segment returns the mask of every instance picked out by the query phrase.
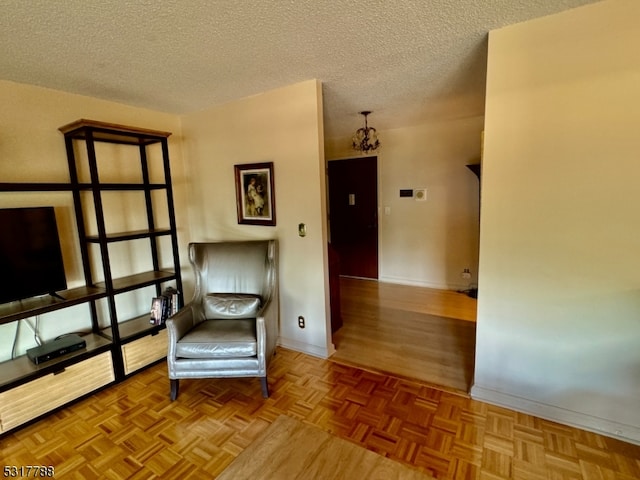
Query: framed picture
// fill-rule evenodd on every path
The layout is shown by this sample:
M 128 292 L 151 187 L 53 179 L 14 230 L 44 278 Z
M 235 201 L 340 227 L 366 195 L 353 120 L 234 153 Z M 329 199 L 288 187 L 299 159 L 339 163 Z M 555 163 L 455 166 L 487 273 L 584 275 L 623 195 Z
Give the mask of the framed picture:
M 272 226 L 276 226 L 275 200 L 273 162 L 235 165 L 236 199 L 238 220 L 238 224 L 248 224 Z

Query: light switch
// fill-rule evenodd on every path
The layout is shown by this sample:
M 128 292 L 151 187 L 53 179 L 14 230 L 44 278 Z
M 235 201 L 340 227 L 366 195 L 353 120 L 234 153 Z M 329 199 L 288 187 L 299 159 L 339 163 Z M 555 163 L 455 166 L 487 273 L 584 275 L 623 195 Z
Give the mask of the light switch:
M 384 209 L 384 214 L 388 216 L 391 212 L 391 208 L 389 206 L 385 206 Z
M 305 237 L 307 232 L 306 230 L 306 226 L 304 223 L 300 223 L 298 226 L 298 233 L 300 237 Z

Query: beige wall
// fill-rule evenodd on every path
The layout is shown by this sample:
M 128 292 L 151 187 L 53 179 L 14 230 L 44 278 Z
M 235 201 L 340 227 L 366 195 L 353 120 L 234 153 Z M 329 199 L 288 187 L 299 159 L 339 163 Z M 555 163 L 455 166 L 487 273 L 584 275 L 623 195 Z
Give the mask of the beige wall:
M 465 165 L 479 162 L 483 117 L 474 117 L 378 132 L 383 147 L 378 151 L 379 259 L 379 281 L 446 289 L 465 289 L 477 281 L 479 221 L 479 181 Z M 329 160 L 356 156 L 350 148 L 350 138 L 337 138 L 326 141 L 326 155 Z M 399 189 L 427 188 L 427 202 L 399 197 Z M 472 278 L 467 280 L 460 277 L 464 267 L 471 270 Z
M 640 225 L 638 216 L 640 165 L 640 108 L 640 28 L 640 2 L 633 0 L 610 0 L 495 31 L 490 33 L 481 216 L 480 280 L 475 381 L 473 397 L 640 442 Z
M 321 86 L 319 82 L 311 80 L 230 103 L 223 106 L 184 116 L 182 120 L 185 154 L 189 167 L 189 220 L 193 241 L 277 238 L 280 246 L 280 268 L 281 344 L 294 349 L 321 356 L 327 356 L 333 352 L 327 327 L 328 282 L 325 270 L 327 242 L 326 235 L 322 108 Z M 273 227 L 237 224 L 234 164 L 274 162 L 274 170 L 277 226 Z M 307 224 L 307 237 L 301 238 L 297 234 L 299 222 Z M 306 318 L 306 329 L 300 329 L 297 322 L 299 314 Z
M 186 299 L 191 298 L 193 278 L 186 251 L 188 241 L 277 237 L 280 243 L 281 344 L 323 357 L 333 352 L 328 328 L 328 280 L 326 276 L 326 227 L 321 85 L 313 80 L 194 114 L 180 117 L 51 90 L 4 81 L 0 83 L 0 176 L 4 182 L 68 182 L 68 171 L 63 137 L 57 128 L 80 118 L 85 118 L 174 132 L 169 141 L 181 258 Z M 273 161 L 277 209 L 277 227 L 237 225 L 233 164 Z M 71 287 L 83 282 L 72 200 L 69 193 L 9 193 L 0 195 L 0 207 L 42 205 L 55 205 L 58 218 L 68 283 Z M 39 325 L 43 341 L 63 332 L 85 329 L 87 313 L 84 306 L 48 314 Z M 133 229 L 143 220 L 131 212 L 129 198 L 125 194 L 110 198 L 111 212 L 106 221 L 115 229 Z M 101 174 L 113 181 L 130 181 L 126 155 L 109 150 L 109 162 L 102 167 Z M 134 244 L 130 250 L 113 253 L 123 260 L 113 263 L 114 274 L 125 273 L 130 263 L 140 260 Z M 0 325 L 0 355 L 9 355 L 16 324 Z M 34 345 L 33 335 L 24 327 L 20 339 L 19 353 Z M 147 299 L 123 299 L 125 314 L 140 315 L 135 302 Z M 296 234 L 299 222 L 307 225 L 307 237 L 301 238 Z M 306 329 L 297 327 L 297 315 L 306 317 Z
M 189 238 L 186 220 L 186 189 L 179 131 L 179 118 L 175 116 L 67 93 L 0 80 L 0 178 L 2 182 L 69 182 L 69 177 L 64 138 L 57 128 L 73 121 L 84 118 L 174 132 L 169 141 L 180 246 L 186 244 Z M 67 279 L 69 287 L 81 285 L 84 281 L 82 271 L 72 197 L 70 192 L 46 192 L 42 193 L 0 193 L 0 208 L 28 206 L 55 206 Z M 42 340 L 48 340 L 60 334 L 90 328 L 87 305 L 41 315 L 40 330 Z M 125 229 L 145 219 L 145 213 L 137 215 L 117 198 L 111 197 L 106 204 L 111 212 L 109 219 L 115 228 L 121 226 Z M 100 172 L 113 181 L 127 180 L 127 157 L 109 156 L 110 161 L 102 164 Z M 9 359 L 16 324 L 0 325 L 0 361 Z M 135 252 L 126 250 L 118 257 L 121 261 L 112 261 L 115 272 L 127 270 L 130 262 L 140 257 Z M 128 299 L 132 306 L 125 308 L 131 317 L 142 314 L 149 308 L 149 295 L 137 304 L 135 299 Z M 18 353 L 36 345 L 32 334 L 25 325 L 21 330 Z M 183 264 L 187 257 L 182 253 Z

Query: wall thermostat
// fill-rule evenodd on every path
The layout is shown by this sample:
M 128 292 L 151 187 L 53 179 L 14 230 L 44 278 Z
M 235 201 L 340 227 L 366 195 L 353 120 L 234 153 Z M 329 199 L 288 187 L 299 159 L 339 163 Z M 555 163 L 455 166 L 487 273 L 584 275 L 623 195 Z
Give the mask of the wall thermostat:
M 414 197 L 416 201 L 426 201 L 427 197 L 427 190 L 426 188 L 422 188 L 420 189 L 416 189 L 414 192 Z

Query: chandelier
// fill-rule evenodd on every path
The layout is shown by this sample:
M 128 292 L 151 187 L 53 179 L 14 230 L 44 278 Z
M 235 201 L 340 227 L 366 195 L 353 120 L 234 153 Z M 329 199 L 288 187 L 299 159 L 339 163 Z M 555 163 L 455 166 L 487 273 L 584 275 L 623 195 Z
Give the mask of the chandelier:
M 359 128 L 354 135 L 352 141 L 352 146 L 354 150 L 360 151 L 366 153 L 370 151 L 373 151 L 380 147 L 380 143 L 378 139 L 376 129 L 372 127 L 368 127 L 367 121 L 367 117 L 372 111 L 361 111 L 360 114 L 364 116 L 364 128 Z

